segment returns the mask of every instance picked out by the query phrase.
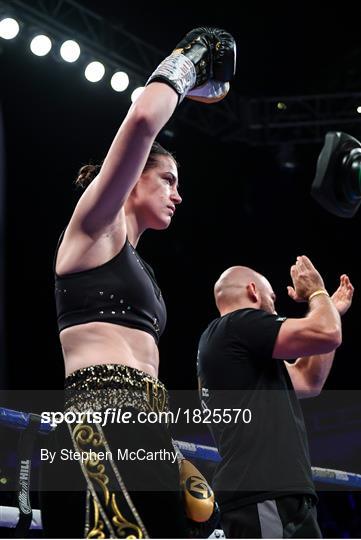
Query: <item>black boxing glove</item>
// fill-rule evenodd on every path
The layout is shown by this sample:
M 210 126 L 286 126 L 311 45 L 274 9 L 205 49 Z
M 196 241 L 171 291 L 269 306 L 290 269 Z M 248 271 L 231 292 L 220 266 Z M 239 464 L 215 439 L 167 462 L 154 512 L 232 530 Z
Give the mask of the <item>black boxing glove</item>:
M 202 86 L 213 78 L 213 71 L 216 66 L 217 76 L 226 77 L 225 65 L 229 66 L 230 48 L 230 42 L 235 43 L 231 35 L 221 30 L 212 28 L 200 27 L 189 32 L 177 45 L 172 54 L 165 59 L 152 74 L 145 85 L 155 82 L 164 82 L 173 88 L 179 94 L 179 103 L 191 90 Z M 201 100 L 210 102 L 222 99 L 228 90 L 224 94 L 224 88 L 220 89 L 218 83 L 216 92 L 213 88 L 213 94 L 209 89 L 207 95 L 204 90 L 199 94 L 195 93 L 192 99 L 196 99 L 201 96 Z M 214 56 L 217 64 L 213 66 Z M 224 61 L 226 56 L 228 62 Z
M 236 44 L 232 35 L 222 29 L 207 27 L 196 28 L 196 31 L 203 31 L 207 34 L 212 42 L 213 59 L 212 64 L 212 73 L 209 81 L 202 85 L 191 90 L 187 94 L 187 98 L 207 103 L 214 103 L 224 98 L 228 93 L 230 86 L 229 82 L 234 77 L 236 68 Z
M 232 35 L 222 29 L 210 27 L 198 27 L 187 34 L 178 44 L 173 52 L 179 52 L 189 57 L 196 66 L 198 70 L 195 86 L 198 87 L 210 79 L 213 79 L 222 82 L 227 82 L 231 81 L 235 74 L 236 66 L 236 46 L 235 41 Z M 211 51 L 211 57 L 207 56 L 206 43 Z M 202 56 L 205 55 L 204 62 L 197 63 Z
M 181 102 L 188 91 L 197 85 L 201 85 L 208 80 L 211 71 L 212 49 L 212 44 L 211 37 L 199 30 L 192 30 L 181 40 L 173 51 L 171 55 L 165 58 L 149 78 L 146 84 L 147 85 L 153 82 L 164 82 L 173 88 L 179 94 L 179 102 Z
M 224 30 L 215 28 L 209 28 L 208 31 L 213 34 L 215 43 L 214 46 L 215 50 L 213 64 L 213 79 L 224 82 L 228 82 L 232 80 L 236 71 L 236 44 L 233 36 Z

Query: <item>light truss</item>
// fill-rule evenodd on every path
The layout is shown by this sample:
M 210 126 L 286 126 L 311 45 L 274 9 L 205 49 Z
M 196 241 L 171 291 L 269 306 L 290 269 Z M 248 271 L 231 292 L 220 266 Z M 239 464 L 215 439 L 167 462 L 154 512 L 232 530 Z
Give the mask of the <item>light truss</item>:
M 277 145 L 285 142 L 296 143 L 320 142 L 328 130 L 340 130 L 349 132 L 357 137 L 361 131 L 361 114 L 356 113 L 356 108 L 361 105 L 361 93 L 348 93 L 251 99 L 242 98 L 232 87 L 229 95 L 221 102 L 211 105 L 195 103 L 185 100 L 172 121 L 174 126 L 180 121 L 198 131 L 217 138 L 221 141 L 245 143 L 252 145 Z M 136 86 L 143 85 L 150 74 L 167 53 L 162 51 L 129 32 L 120 24 L 112 23 L 73 0 L 0 0 L 0 8 L 14 14 L 25 23 L 38 26 L 56 38 L 68 39 L 73 38 L 79 41 L 83 50 L 95 56 L 110 68 L 126 70 Z M 276 108 L 279 102 L 285 103 L 287 108 L 283 110 Z
M 247 127 L 249 142 L 255 145 L 263 144 L 298 143 L 320 142 L 324 137 L 327 131 L 348 131 L 355 136 L 361 135 L 361 114 L 356 111 L 361 105 L 361 92 L 359 93 L 346 93 L 277 97 L 249 100 L 247 107 L 248 111 Z M 278 104 L 284 104 L 285 109 L 279 109 Z

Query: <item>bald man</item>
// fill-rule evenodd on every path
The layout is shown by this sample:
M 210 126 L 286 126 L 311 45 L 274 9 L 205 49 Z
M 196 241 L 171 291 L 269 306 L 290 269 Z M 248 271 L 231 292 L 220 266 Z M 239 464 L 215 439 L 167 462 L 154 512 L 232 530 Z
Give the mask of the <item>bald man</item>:
M 305 426 L 298 398 L 314 397 L 320 393 L 332 365 L 335 351 L 341 343 L 341 316 L 350 308 L 354 288 L 345 274 L 340 277 L 340 286 L 330 298 L 320 274 L 306 256 L 300 256 L 291 268 L 292 286 L 287 287 L 289 296 L 296 302 L 308 302 L 308 311 L 305 317 L 296 319 L 277 316 L 275 308 L 275 293 L 267 279 L 250 268 L 237 266 L 228 269 L 219 278 L 214 288 L 216 304 L 221 316 L 209 324 L 200 339 L 198 357 L 198 373 L 202 405 L 213 422 L 209 426 L 222 459 L 218 465 L 213 480 L 213 485 L 221 510 L 221 523 L 227 538 L 317 538 L 322 536 L 316 520 L 315 503 L 317 499 L 312 477 Z M 218 424 L 220 414 L 223 420 Z M 296 359 L 293 363 L 285 361 Z

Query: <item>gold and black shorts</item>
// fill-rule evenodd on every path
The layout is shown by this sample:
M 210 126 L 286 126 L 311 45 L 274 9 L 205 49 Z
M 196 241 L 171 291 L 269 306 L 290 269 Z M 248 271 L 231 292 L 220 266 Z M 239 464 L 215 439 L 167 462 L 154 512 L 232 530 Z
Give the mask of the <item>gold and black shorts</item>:
M 159 380 L 139 370 L 118 364 L 103 364 L 80 369 L 65 379 L 65 412 L 68 419 L 74 417 L 74 421 L 67 421 L 58 432 L 57 446 L 72 448 L 75 454 L 81 457 L 75 467 L 73 462 L 66 471 L 65 463 L 59 464 L 61 480 L 67 483 L 69 476 L 73 479 L 74 491 L 81 492 L 82 497 L 69 496 L 77 505 L 83 524 L 83 536 L 87 538 L 147 538 L 184 537 L 186 533 L 183 505 L 179 487 L 179 469 L 167 423 L 161 414 L 169 410 L 167 389 Z M 52 537 L 51 532 L 45 527 L 46 536 Z

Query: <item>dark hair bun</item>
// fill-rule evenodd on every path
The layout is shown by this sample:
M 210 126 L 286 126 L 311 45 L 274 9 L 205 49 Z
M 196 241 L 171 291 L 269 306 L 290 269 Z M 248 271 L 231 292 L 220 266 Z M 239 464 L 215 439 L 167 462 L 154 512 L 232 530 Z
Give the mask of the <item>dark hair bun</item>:
M 77 178 L 76 177 L 75 185 L 84 189 L 92 182 L 99 172 L 100 171 L 101 165 L 97 165 L 87 164 L 89 165 L 85 165 L 79 170 Z

